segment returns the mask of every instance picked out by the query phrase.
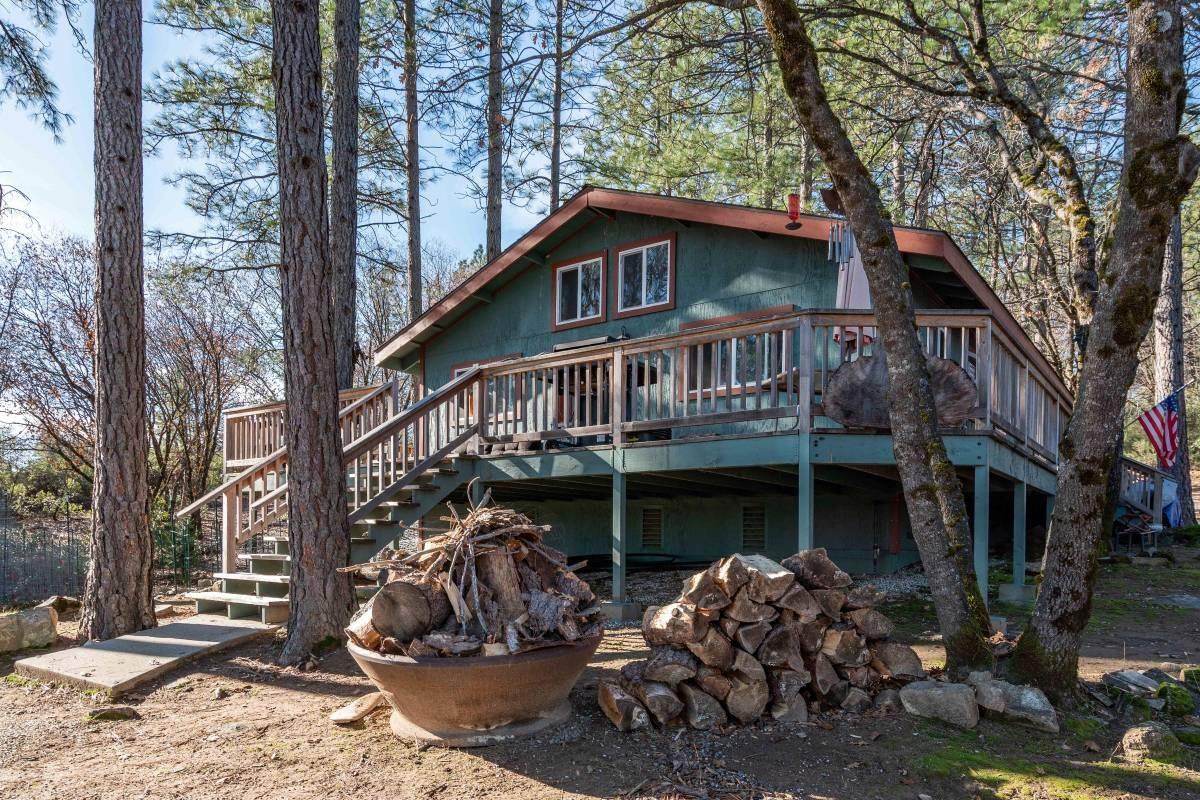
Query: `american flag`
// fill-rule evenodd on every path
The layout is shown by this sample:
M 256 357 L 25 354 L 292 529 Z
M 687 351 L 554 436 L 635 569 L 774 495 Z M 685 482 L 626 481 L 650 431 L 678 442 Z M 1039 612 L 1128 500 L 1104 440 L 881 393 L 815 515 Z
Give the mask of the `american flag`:
M 1155 406 L 1144 412 L 1138 419 L 1157 455 L 1163 469 L 1171 469 L 1179 452 L 1180 430 L 1179 406 L 1176 391 Z

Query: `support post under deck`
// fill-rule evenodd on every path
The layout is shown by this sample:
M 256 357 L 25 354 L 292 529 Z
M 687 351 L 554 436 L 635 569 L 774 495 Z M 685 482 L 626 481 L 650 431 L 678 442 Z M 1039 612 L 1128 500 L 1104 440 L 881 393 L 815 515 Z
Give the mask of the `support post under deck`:
M 627 549 L 627 485 L 625 473 L 614 468 L 612 475 L 612 582 L 611 601 L 604 603 L 604 610 L 607 616 L 615 620 L 624 621 L 641 619 L 642 609 L 640 604 L 629 602 L 626 591 Z
M 979 589 L 985 606 L 987 605 L 989 516 L 990 510 L 989 498 L 990 486 L 990 467 L 986 464 L 974 467 L 974 503 L 973 548 L 974 568 Z
M 1027 539 L 1027 483 L 1017 481 L 1014 485 L 1013 512 L 1013 578 L 1011 584 L 1002 584 L 999 588 L 1000 599 L 1010 602 L 1021 603 L 1031 603 L 1034 598 L 1035 587 L 1026 583 Z
M 814 548 L 814 511 L 815 507 L 814 496 L 815 483 L 814 476 L 814 467 L 810 459 L 809 434 L 801 434 L 800 439 L 801 444 L 798 465 L 798 537 L 797 546 L 800 551 Z

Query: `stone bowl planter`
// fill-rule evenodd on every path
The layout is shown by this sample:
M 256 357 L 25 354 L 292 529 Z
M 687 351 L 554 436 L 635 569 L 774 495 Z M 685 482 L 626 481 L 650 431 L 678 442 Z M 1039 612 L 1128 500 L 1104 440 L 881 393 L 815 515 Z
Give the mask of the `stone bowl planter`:
M 600 643 L 601 635 L 589 639 L 535 650 L 519 655 L 462 658 L 410 657 L 382 654 L 348 643 L 348 651 L 392 706 L 390 727 L 396 736 L 421 743 L 452 747 L 484 746 L 537 733 L 566 721 L 570 715 L 569 693 Z

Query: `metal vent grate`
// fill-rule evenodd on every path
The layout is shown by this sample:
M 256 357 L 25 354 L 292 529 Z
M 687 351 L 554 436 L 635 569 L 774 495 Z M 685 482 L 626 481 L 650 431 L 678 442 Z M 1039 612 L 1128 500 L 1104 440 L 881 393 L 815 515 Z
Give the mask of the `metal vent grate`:
M 641 540 L 643 549 L 661 549 L 663 545 L 662 530 L 663 513 L 661 508 L 655 507 L 644 507 L 642 511 L 642 517 Z
M 765 524 L 765 507 L 760 504 L 750 504 L 742 506 L 742 550 L 751 553 L 760 552 L 766 548 Z

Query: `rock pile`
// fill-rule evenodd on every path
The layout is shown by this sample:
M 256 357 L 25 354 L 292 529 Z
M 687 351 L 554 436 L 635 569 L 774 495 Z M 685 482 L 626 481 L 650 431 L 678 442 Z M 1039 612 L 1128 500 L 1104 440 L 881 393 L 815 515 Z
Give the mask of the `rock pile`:
M 524 514 L 489 504 L 490 497 L 461 518 L 451 506 L 450 531 L 427 539 L 417 553 L 395 552 L 383 560 L 348 568 L 383 581 L 379 590 L 356 614 L 345 631 L 355 644 L 385 654 L 410 656 L 493 656 L 515 654 L 547 646 L 591 639 L 601 634 L 600 608 L 590 587 L 567 564 L 565 555 L 542 541 L 548 526 L 535 526 Z
M 938 719 L 963 728 L 973 728 L 979 722 L 981 711 L 996 718 L 1053 733 L 1060 732 L 1056 711 L 1042 691 L 1033 687 L 1018 685 L 994 678 L 991 672 L 970 672 L 966 684 L 943 681 L 918 681 L 905 686 L 900 692 L 901 702 L 908 713 L 918 716 Z
M 654 723 L 663 726 L 682 720 L 695 729 L 710 729 L 732 720 L 746 724 L 766 713 L 783 721 L 805 721 L 811 708 L 838 708 L 857 713 L 876 705 L 898 706 L 894 691 L 885 690 L 926 676 L 919 659 L 911 648 L 888 640 L 895 625 L 874 607 L 883 597 L 872 586 L 851 587 L 851 577 L 832 562 L 823 548 L 803 551 L 778 563 L 760 555 L 731 555 L 690 577 L 675 602 L 647 608 L 641 630 L 652 651 L 650 659 L 625 665 L 618 682 L 602 681 L 598 687 L 598 705 L 620 730 L 633 730 Z

